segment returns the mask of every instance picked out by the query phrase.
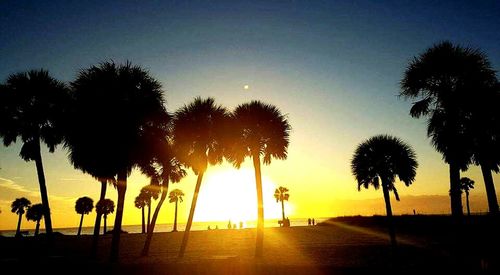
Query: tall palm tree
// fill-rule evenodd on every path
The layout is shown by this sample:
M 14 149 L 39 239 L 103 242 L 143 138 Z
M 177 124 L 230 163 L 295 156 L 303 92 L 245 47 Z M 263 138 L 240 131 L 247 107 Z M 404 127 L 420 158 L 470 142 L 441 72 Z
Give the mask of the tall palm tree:
M 20 138 L 23 144 L 19 156 L 26 161 L 35 161 L 42 203 L 44 207 L 44 215 L 46 232 L 49 236 L 53 233 L 48 195 L 41 153 L 41 142 L 45 143 L 51 153 L 55 150 L 56 146 L 62 142 L 61 121 L 68 98 L 67 89 L 63 83 L 50 76 L 48 71 L 42 69 L 10 75 L 2 89 L 4 94 L 0 103 L 0 109 L 2 113 L 0 132 L 4 145 L 8 146 Z
M 151 218 L 151 207 L 152 199 L 156 200 L 159 196 L 160 189 L 159 185 L 151 184 L 148 185 L 143 187 L 140 192 L 140 196 L 145 200 L 148 211 L 147 216 L 147 231 L 149 232 L 150 228 Z
M 399 201 L 399 196 L 396 188 L 394 184 L 396 176 L 408 187 L 414 181 L 418 165 L 415 154 L 412 148 L 398 138 L 386 135 L 379 135 L 370 138 L 362 143 L 356 148 L 351 164 L 351 170 L 357 181 L 359 191 L 363 185 L 367 189 L 370 185 L 377 189 L 382 186 L 388 220 L 391 243 L 395 248 L 396 244 L 396 238 L 392 222 L 392 211 L 389 192 L 393 191 L 397 201 Z
M 478 120 L 480 116 L 476 110 L 485 109 L 475 102 L 487 102 L 487 95 L 492 93 L 492 87 L 496 82 L 495 74 L 484 54 L 477 49 L 463 48 L 446 41 L 435 45 L 413 59 L 409 65 L 401 82 L 401 96 L 408 99 L 417 99 L 410 111 L 410 116 L 418 118 L 424 116 L 428 117 L 428 135 L 431 139 L 434 146 L 443 156 L 444 161 L 449 164 L 450 176 L 450 191 L 452 215 L 459 216 L 463 215 L 462 210 L 460 183 L 460 170 L 466 170 L 469 164 L 474 160 L 481 165 L 485 179 L 489 205 L 491 212 L 499 212 L 490 171 L 498 169 L 498 162 L 488 154 L 483 154 L 484 150 L 491 150 L 491 137 L 484 139 L 482 132 L 491 133 L 482 129 L 481 131 L 471 130 L 478 125 Z M 479 123 L 489 129 L 494 123 Z M 489 177 L 484 173 L 489 172 Z M 477 124 L 473 128 L 471 124 Z M 474 143 L 481 146 L 473 146 Z
M 466 196 L 467 215 L 470 216 L 469 197 L 469 191 L 474 188 L 474 184 L 475 182 L 471 179 L 467 177 L 462 177 L 460 180 L 460 184 L 461 190 L 465 192 Z
M 224 154 L 224 143 L 226 132 L 230 129 L 226 129 L 229 116 L 228 111 L 223 107 L 216 104 L 213 98 L 204 99 L 197 97 L 193 102 L 180 108 L 175 114 L 173 134 L 174 142 L 177 152 L 179 158 L 187 167 L 191 167 L 194 172 L 197 176 L 197 180 L 194 193 L 189 215 L 180 250 L 179 257 L 183 257 L 187 246 L 201 183 L 208 164 L 214 165 L 222 162 Z
M 277 107 L 257 101 L 254 101 L 237 106 L 232 115 L 233 121 L 232 127 L 234 130 L 228 158 L 238 169 L 247 156 L 252 158 L 255 171 L 257 197 L 258 213 L 256 247 L 256 257 L 261 257 L 263 253 L 264 210 L 263 201 L 261 171 L 261 155 L 264 164 L 269 165 L 273 157 L 274 158 L 283 160 L 287 158 L 287 150 L 289 143 L 289 136 L 291 128 L 285 115 L 283 115 Z
M 13 201 L 11 205 L 11 212 L 16 214 L 19 216 L 18 221 L 16 233 L 16 237 L 20 237 L 21 235 L 20 229 L 21 227 L 22 216 L 29 207 L 30 207 L 31 203 L 28 199 L 27 199 L 23 197 L 22 198 L 18 198 Z
M 113 262 L 118 259 L 120 236 L 124 207 L 124 203 L 127 186 L 127 177 L 138 164 L 146 159 L 150 158 L 156 144 L 149 141 L 155 136 L 165 137 L 169 117 L 164 106 L 163 93 L 160 83 L 150 76 L 149 72 L 138 66 L 134 66 L 129 63 L 118 65 L 112 62 L 105 62 L 81 71 L 74 82 L 72 82 L 74 107 L 71 115 L 73 127 L 67 143 L 71 154 L 84 154 L 89 157 L 75 157 L 75 159 L 93 159 L 93 163 L 85 162 L 73 164 L 79 169 L 92 175 L 107 178 L 116 178 L 118 195 L 110 258 Z
M 28 208 L 27 212 L 26 213 L 26 218 L 28 221 L 32 221 L 36 222 L 36 226 L 34 236 L 38 236 L 39 232 L 40 224 L 40 222 L 43 217 L 44 209 L 43 210 L 43 206 L 40 202 L 39 204 L 35 204 Z
M 103 229 L 103 234 L 106 234 L 107 226 L 107 215 L 114 212 L 115 208 L 115 206 L 114 202 L 110 199 L 102 199 L 104 200 L 99 200 L 97 204 L 96 205 L 96 212 L 99 214 L 103 215 L 104 222 Z
M 78 198 L 75 204 L 75 211 L 79 214 L 81 215 L 78 232 L 77 235 L 80 236 L 83 222 L 84 215 L 91 213 L 94 207 L 93 202 L 94 201 L 90 198 L 85 196 L 85 197 Z
M 282 220 L 284 226 L 285 224 L 285 220 L 284 201 L 289 201 L 289 195 L 288 191 L 290 191 L 286 188 L 281 186 L 275 190 L 274 196 L 276 200 L 277 204 L 279 202 L 281 202 L 282 210 Z
M 169 201 L 170 203 L 174 203 L 175 201 L 174 224 L 172 232 L 177 232 L 177 221 L 178 205 L 179 201 L 181 204 L 183 201 L 183 197 L 185 194 L 179 189 L 175 189 L 171 191 L 169 195 Z
M 141 233 L 144 234 L 146 233 L 145 220 L 145 210 L 144 210 L 147 204 L 147 200 L 142 192 L 135 198 L 135 199 L 134 203 L 136 208 L 141 209 L 142 217 L 142 229 Z

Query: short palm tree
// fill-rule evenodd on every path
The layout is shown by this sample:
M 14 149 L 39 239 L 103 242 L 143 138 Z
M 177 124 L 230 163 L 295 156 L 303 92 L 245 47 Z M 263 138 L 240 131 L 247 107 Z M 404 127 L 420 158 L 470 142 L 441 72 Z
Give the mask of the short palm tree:
M 379 135 L 370 138 L 362 143 L 356 148 L 351 164 L 352 173 L 355 177 L 358 184 L 358 191 L 362 186 L 366 188 L 372 186 L 377 190 L 381 184 L 386 207 L 387 217 L 389 221 L 389 230 L 391 243 L 395 248 L 396 242 L 396 238 L 392 222 L 392 211 L 389 192 L 393 190 L 396 200 L 400 199 L 394 184 L 396 175 L 407 187 L 414 181 L 418 165 L 415 154 L 412 148 L 398 138 L 386 135 Z
M 18 217 L 18 221 L 16 233 L 16 237 L 20 237 L 21 235 L 21 231 L 20 233 L 21 226 L 22 216 L 29 207 L 30 207 L 31 203 L 28 199 L 27 199 L 23 197 L 22 198 L 18 198 L 12 202 L 11 207 L 11 212 L 16 214 L 20 217 Z
M 94 208 L 93 201 L 91 198 L 87 197 L 82 197 L 78 199 L 77 200 L 75 204 L 75 210 L 79 215 L 80 213 L 81 217 L 80 221 L 77 235 L 80 236 L 83 222 L 84 216 L 85 215 L 89 214 L 93 209 Z
M 276 200 L 277 204 L 279 202 L 281 202 L 282 210 L 282 221 L 284 225 L 285 223 L 285 218 L 284 201 L 288 201 L 289 199 L 289 195 L 288 191 L 290 191 L 286 188 L 281 186 L 275 190 L 274 196 Z
M 181 204 L 183 201 L 183 197 L 185 194 L 179 189 L 175 189 L 171 191 L 169 195 L 169 201 L 170 203 L 174 203 L 175 202 L 174 222 L 174 224 L 172 232 L 177 232 L 177 221 L 178 205 L 179 201 Z
M 283 115 L 277 107 L 257 101 L 253 101 L 238 106 L 233 112 L 232 116 L 233 120 L 232 125 L 234 136 L 230 137 L 232 141 L 228 155 L 229 160 L 235 167 L 239 168 L 246 157 L 250 157 L 254 162 L 257 196 L 258 213 L 257 228 L 256 248 L 255 257 L 261 257 L 263 253 L 264 210 L 263 201 L 261 170 L 261 155 L 264 164 L 269 165 L 273 158 L 282 160 L 287 158 L 287 150 L 289 143 L 289 136 L 291 128 L 285 115 Z
M 150 185 L 145 186 L 141 189 L 140 194 L 139 196 L 143 197 L 146 203 L 147 209 L 147 226 L 146 228 L 148 233 L 150 229 L 151 217 L 151 207 L 152 199 L 156 200 L 159 197 L 160 187 L 159 185 L 150 184 Z
M 491 175 L 491 170 L 498 171 L 498 153 L 492 159 L 490 154 L 483 153 L 494 150 L 497 146 L 491 144 L 491 127 L 498 127 L 498 123 L 481 121 L 483 110 L 488 109 L 497 109 L 494 104 L 483 105 L 491 93 L 496 82 L 495 73 L 484 54 L 478 50 L 454 45 L 450 42 L 446 41 L 435 45 L 413 59 L 409 65 L 401 82 L 401 96 L 408 99 L 417 99 L 410 111 L 410 116 L 418 118 L 424 116 L 428 117 L 428 135 L 431 139 L 434 146 L 442 155 L 450 170 L 450 191 L 452 216 L 463 216 L 462 209 L 460 183 L 460 170 L 466 170 L 469 164 L 473 161 L 481 165 L 485 181 L 490 212 L 498 213 L 498 205 Z
M 15 143 L 18 137 L 23 142 L 20 153 L 21 158 L 26 161 L 35 161 L 37 171 L 42 203 L 45 207 L 44 214 L 46 233 L 50 236 L 52 232 L 52 226 L 48 195 L 41 153 L 41 142 L 47 146 L 50 152 L 54 152 L 56 146 L 62 142 L 63 134 L 61 122 L 68 98 L 67 88 L 63 83 L 50 76 L 47 70 L 30 70 L 32 71 L 10 75 L 2 89 L 3 95 L 0 101 L 0 111 L 2 115 L 0 129 L 0 136 L 5 146 Z
M 173 132 L 174 144 L 178 158 L 186 166 L 191 168 L 197 176 L 197 180 L 189 215 L 180 250 L 179 257 L 183 257 L 186 249 L 192 224 L 198 196 L 203 176 L 209 164 L 215 165 L 222 162 L 224 154 L 224 138 L 228 129 L 226 129 L 229 114 L 225 108 L 216 104 L 213 98 L 202 99 L 198 97 L 191 103 L 180 108 L 175 114 Z
M 115 206 L 114 202 L 110 199 L 102 199 L 104 200 L 99 200 L 97 204 L 96 205 L 96 212 L 99 214 L 103 215 L 104 222 L 103 227 L 103 234 L 106 234 L 107 228 L 107 215 L 108 215 L 114 212 L 115 208 Z
M 146 233 L 145 216 L 145 208 L 147 204 L 147 199 L 142 192 L 135 198 L 135 199 L 134 203 L 136 208 L 141 209 L 142 217 L 142 234 L 144 234 Z
M 40 224 L 40 222 L 43 217 L 44 209 L 43 210 L 43 206 L 40 202 L 39 204 L 35 204 L 28 208 L 27 212 L 26 213 L 26 218 L 28 221 L 32 221 L 36 222 L 36 226 L 34 236 L 38 236 L 39 232 Z
M 70 116 L 75 127 L 71 127 L 72 133 L 68 138 L 70 154 L 85 154 L 86 157 L 75 157 L 79 159 L 93 159 L 93 163 L 85 161 L 76 167 L 81 170 L 95 176 L 106 178 L 116 178 L 118 195 L 111 248 L 110 259 L 115 262 L 118 258 L 121 229 L 128 174 L 141 163 L 150 158 L 157 148 L 151 148 L 158 144 L 149 142 L 154 138 L 167 136 L 169 117 L 164 105 L 163 94 L 160 83 L 156 80 L 145 70 L 128 62 L 122 65 L 117 65 L 112 62 L 105 62 L 81 71 L 75 81 L 71 82 L 73 100 L 75 104 Z
M 475 182 L 471 179 L 467 177 L 462 177 L 460 180 L 460 184 L 461 190 L 465 192 L 466 196 L 466 203 L 467 211 L 467 215 L 470 216 L 469 197 L 469 191 L 474 188 L 474 184 Z

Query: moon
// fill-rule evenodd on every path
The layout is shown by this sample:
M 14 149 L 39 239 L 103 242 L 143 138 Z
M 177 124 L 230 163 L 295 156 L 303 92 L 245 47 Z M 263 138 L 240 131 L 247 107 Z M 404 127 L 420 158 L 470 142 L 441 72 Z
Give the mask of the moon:
M 247 84 L 246 83 L 243 87 L 244 90 L 249 90 L 249 85 Z

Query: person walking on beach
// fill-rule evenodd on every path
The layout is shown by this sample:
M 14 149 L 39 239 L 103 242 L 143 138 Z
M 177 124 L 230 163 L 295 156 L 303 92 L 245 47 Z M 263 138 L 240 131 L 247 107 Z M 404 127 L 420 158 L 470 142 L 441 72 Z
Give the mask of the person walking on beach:
M 313 217 L 312 222 L 313 227 L 315 224 L 315 219 Z
M 311 224 L 311 218 L 308 218 L 308 226 L 312 225 Z

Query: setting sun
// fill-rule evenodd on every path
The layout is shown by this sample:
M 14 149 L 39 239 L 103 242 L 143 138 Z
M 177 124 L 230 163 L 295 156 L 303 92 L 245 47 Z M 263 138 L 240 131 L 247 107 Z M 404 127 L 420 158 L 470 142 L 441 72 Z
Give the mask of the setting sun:
M 234 223 L 255 221 L 257 217 L 257 205 L 254 170 L 248 169 L 243 169 L 239 170 L 233 169 L 214 169 L 213 173 L 208 173 L 201 188 L 194 218 L 195 221 L 226 221 L 230 220 Z M 275 190 L 279 185 L 275 184 L 271 179 L 263 175 L 263 191 L 264 199 L 265 219 L 277 219 L 281 218 L 281 204 L 277 203 L 273 195 Z M 293 214 L 293 205 L 289 202 L 285 202 L 285 213 L 288 216 Z

